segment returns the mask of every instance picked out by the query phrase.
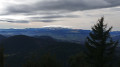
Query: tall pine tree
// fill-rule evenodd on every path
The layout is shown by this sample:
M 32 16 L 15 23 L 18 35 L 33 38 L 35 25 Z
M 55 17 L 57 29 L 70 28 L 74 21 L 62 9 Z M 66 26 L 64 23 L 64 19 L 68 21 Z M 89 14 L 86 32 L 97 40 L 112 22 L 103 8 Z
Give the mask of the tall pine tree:
M 92 27 L 92 30 L 89 34 L 89 35 L 86 40 L 86 46 L 88 50 L 87 54 L 89 58 L 89 62 L 94 65 L 91 66 L 94 67 L 92 66 L 97 67 L 106 67 L 107 63 L 108 65 L 111 60 L 112 60 L 114 51 L 116 46 L 117 46 L 118 42 L 119 41 L 113 41 L 110 35 L 110 32 L 112 28 L 111 26 L 108 30 L 107 28 L 107 24 L 102 23 L 104 22 L 104 17 L 100 18 L 102 19 L 99 19 L 97 24 Z

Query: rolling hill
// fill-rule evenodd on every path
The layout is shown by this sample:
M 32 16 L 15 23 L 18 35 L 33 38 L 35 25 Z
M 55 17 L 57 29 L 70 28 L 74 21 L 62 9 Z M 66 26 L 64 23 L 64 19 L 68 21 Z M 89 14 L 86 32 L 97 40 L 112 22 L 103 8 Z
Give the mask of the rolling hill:
M 23 64 L 24 63 L 26 59 L 30 57 L 34 54 L 35 55 L 36 53 L 38 58 L 43 55 L 49 53 L 55 55 L 56 55 L 56 57 L 60 60 L 64 62 L 68 60 L 70 56 L 71 56 L 80 52 L 84 50 L 84 49 L 83 45 L 78 44 L 74 43 L 59 41 L 51 37 L 47 36 L 41 36 L 36 38 L 24 35 L 15 35 L 17 36 L 12 36 L 7 38 L 3 41 L 0 43 L 4 45 L 5 53 L 5 54 L 7 57 L 8 58 L 4 61 L 6 61 L 6 65 L 9 65 L 11 67 L 20 67 L 22 63 Z

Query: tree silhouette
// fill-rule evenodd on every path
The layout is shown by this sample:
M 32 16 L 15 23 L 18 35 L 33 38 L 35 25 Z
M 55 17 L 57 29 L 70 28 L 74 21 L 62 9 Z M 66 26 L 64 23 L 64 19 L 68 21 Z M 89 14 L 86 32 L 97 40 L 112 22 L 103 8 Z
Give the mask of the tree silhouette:
M 33 57 L 26 62 L 23 66 L 24 67 L 62 67 L 61 63 L 60 65 L 59 63 L 56 59 L 56 57 L 54 56 L 49 55 L 51 54 L 47 54 L 45 55 L 40 58 L 39 57 L 37 61 L 35 57 Z
M 4 49 L 2 44 L 0 47 L 0 67 L 4 67 Z
M 44 55 L 41 60 L 41 67 L 62 67 L 62 66 L 58 61 L 55 56 L 51 56 L 48 52 L 48 54 Z
M 70 57 L 69 62 L 70 67 L 88 67 L 90 65 L 86 62 L 87 56 L 82 52 L 74 56 Z
M 107 28 L 107 24 L 105 24 L 103 23 L 104 19 L 104 17 L 100 18 L 102 19 L 99 19 L 97 24 L 92 27 L 92 30 L 89 34 L 89 35 L 86 40 L 86 46 L 88 50 L 87 52 L 86 52 L 89 58 L 90 58 L 89 62 L 92 64 L 95 64 L 92 66 L 99 67 L 106 67 L 107 63 L 108 65 L 111 60 L 112 60 L 114 51 L 116 46 L 117 46 L 118 42 L 119 41 L 114 42 L 116 41 L 113 41 L 110 35 L 110 32 L 112 28 L 111 26 L 108 30 Z

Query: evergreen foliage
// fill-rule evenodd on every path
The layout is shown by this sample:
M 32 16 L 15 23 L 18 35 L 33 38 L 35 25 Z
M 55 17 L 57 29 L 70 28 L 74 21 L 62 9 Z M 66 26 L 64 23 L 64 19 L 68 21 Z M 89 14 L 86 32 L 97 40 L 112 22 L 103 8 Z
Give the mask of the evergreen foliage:
M 86 40 L 86 46 L 88 50 L 87 54 L 89 58 L 89 62 L 94 65 L 91 66 L 100 67 L 107 67 L 108 65 L 107 64 L 111 65 L 110 61 L 112 61 L 113 56 L 116 45 L 117 47 L 118 41 L 113 41 L 110 35 L 110 32 L 112 28 L 111 26 L 108 30 L 107 28 L 107 24 L 102 23 L 104 22 L 104 17 L 101 17 L 103 18 L 99 19 L 97 24 L 92 27 L 92 30 Z

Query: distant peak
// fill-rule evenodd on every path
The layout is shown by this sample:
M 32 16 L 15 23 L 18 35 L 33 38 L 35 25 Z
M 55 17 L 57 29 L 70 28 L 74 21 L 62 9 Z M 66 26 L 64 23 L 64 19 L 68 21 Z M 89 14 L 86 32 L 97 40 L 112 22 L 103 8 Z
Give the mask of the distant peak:
M 68 29 L 70 28 L 58 27 L 45 27 L 43 28 L 50 29 Z

